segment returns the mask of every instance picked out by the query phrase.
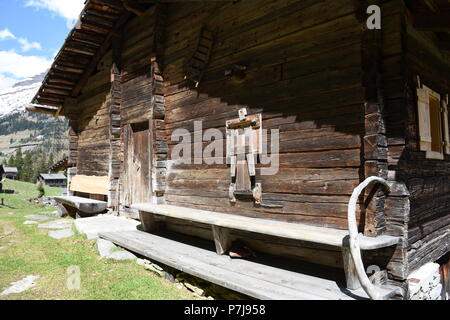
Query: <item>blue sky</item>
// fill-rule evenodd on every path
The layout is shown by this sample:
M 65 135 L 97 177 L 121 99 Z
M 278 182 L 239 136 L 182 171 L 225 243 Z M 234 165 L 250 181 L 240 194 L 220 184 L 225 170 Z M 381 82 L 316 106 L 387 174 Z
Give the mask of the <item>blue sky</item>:
M 78 17 L 85 0 L 0 0 L 0 90 L 4 89 L 21 80 L 46 71 Z

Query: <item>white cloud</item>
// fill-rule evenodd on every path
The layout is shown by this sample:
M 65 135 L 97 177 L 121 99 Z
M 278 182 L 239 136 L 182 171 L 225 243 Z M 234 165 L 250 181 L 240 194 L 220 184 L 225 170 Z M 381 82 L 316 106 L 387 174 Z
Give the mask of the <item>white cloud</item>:
M 48 69 L 52 62 L 44 57 L 34 56 L 27 56 L 21 55 L 13 51 L 0 51 L 0 75 L 3 74 L 4 79 L 5 77 L 12 78 L 12 77 L 21 78 L 27 78 L 42 73 Z M 13 76 L 9 77 L 8 74 Z
M 32 49 L 41 50 L 42 50 L 42 47 L 40 43 L 38 42 L 30 42 L 25 38 L 19 38 L 18 41 L 21 45 L 22 52 L 26 52 Z
M 83 9 L 85 0 L 27 0 L 26 6 L 34 7 L 48 10 L 55 13 L 60 16 L 66 19 L 68 27 L 72 27 L 75 23 L 78 18 L 80 13 Z
M 23 38 L 17 38 L 10 30 L 6 28 L 7 29 L 0 30 L 0 40 L 14 39 L 15 40 L 21 45 L 21 48 L 22 52 L 27 52 L 33 49 L 40 50 L 42 50 L 42 45 L 38 42 L 31 42 L 27 40 L 29 39 Z
M 9 31 L 10 30 L 6 28 L 2 30 L 0 30 L 0 40 L 15 39 L 16 37 Z

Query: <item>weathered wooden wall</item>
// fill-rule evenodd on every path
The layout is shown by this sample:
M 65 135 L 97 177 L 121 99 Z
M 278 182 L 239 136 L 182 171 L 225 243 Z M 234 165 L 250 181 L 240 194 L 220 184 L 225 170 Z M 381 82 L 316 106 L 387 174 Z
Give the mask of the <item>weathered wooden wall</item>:
M 371 231 L 377 234 L 382 233 L 402 237 L 403 241 L 394 248 L 366 253 L 365 261 L 369 264 L 377 265 L 381 268 L 387 268 L 390 277 L 399 280 L 404 280 L 408 276 L 406 259 L 407 241 L 407 223 L 409 212 L 409 202 L 408 193 L 403 181 L 396 178 L 396 152 L 404 146 L 406 133 L 405 124 L 407 120 L 406 113 L 406 104 L 404 90 L 404 73 L 405 67 L 403 41 L 403 23 L 406 11 L 403 2 L 398 0 L 390 1 L 367 1 L 380 5 L 382 12 L 382 28 L 375 37 L 368 37 L 369 45 L 364 45 L 367 52 L 368 58 L 363 65 L 369 71 L 364 79 L 367 84 L 368 103 L 366 105 L 366 123 L 365 168 L 366 176 L 377 175 L 389 180 L 394 185 L 387 197 L 382 193 L 373 199 L 367 213 L 375 228 Z M 376 64 L 376 70 L 371 71 Z M 365 31 L 369 34 L 374 31 Z M 378 50 L 378 54 L 373 52 Z
M 244 215 L 346 229 L 347 202 L 353 189 L 364 177 L 364 149 L 366 89 L 361 79 L 363 75 L 361 47 L 363 24 L 357 16 L 358 7 L 350 0 L 337 3 L 333 1 L 285 1 L 275 2 L 267 0 L 230 3 L 203 3 L 169 4 L 162 34 L 158 37 L 160 49 L 155 48 L 155 30 L 159 30 L 154 7 L 141 16 L 132 18 L 122 30 L 120 48 L 121 88 L 120 121 L 121 132 L 119 196 L 121 213 L 137 217 L 128 207 L 131 178 L 127 176 L 127 144 L 130 124 L 150 122 L 153 196 L 163 196 L 165 203 Z M 184 165 L 172 160 L 169 155 L 175 145 L 169 138 L 175 129 L 184 128 L 193 133 L 193 121 L 203 120 L 203 129 L 216 128 L 225 133 L 225 121 L 238 116 L 238 110 L 246 106 L 251 113 L 263 113 L 263 129 L 280 129 L 280 170 L 276 176 L 259 176 L 263 186 L 264 199 L 283 202 L 283 209 L 256 208 L 252 202 L 239 201 L 234 206 L 229 203 L 228 188 L 231 181 L 229 166 L 225 165 Z M 335 248 L 326 248 L 315 245 L 235 232 L 233 237 L 244 238 L 256 250 L 295 257 L 334 266 L 342 266 L 341 253 Z M 195 49 L 200 30 L 204 25 L 218 32 L 211 61 L 198 89 L 191 89 L 184 79 L 187 63 Z M 210 239 L 213 235 L 202 226 L 180 221 L 172 221 L 167 225 L 169 229 Z M 244 64 L 248 67 L 246 79 L 240 83 L 234 83 L 226 78 L 224 71 L 234 64 Z M 156 54 L 164 69 L 163 74 L 159 74 L 151 60 Z M 164 90 L 159 87 L 162 79 L 165 84 Z M 104 159 L 97 157 L 96 162 L 101 164 Z M 166 97 L 155 97 L 164 91 Z M 324 254 L 314 254 L 320 248 Z M 363 218 L 360 229 L 365 230 Z M 148 201 L 156 201 L 150 196 Z
M 151 105 L 152 91 L 151 63 L 150 59 L 153 48 L 154 22 L 154 10 L 150 9 L 143 16 L 132 19 L 125 27 L 122 31 L 121 56 L 120 62 L 122 71 L 121 79 L 122 89 L 122 96 L 120 110 L 121 144 L 122 148 L 121 158 L 122 162 L 120 182 L 120 206 L 122 211 L 127 209 L 131 203 L 132 198 L 137 196 L 130 194 L 131 190 L 135 190 L 141 184 L 145 184 L 150 188 L 151 181 L 151 177 L 150 173 L 143 181 L 141 177 L 132 177 L 131 168 L 132 157 L 129 153 L 133 151 L 130 144 L 133 138 L 131 124 L 145 123 L 149 124 L 153 115 Z M 138 147 L 143 148 L 142 153 L 152 153 L 148 145 Z M 147 201 L 152 201 L 149 195 Z
M 263 129 L 280 129 L 280 171 L 274 176 L 260 176 L 265 199 L 280 201 L 285 205 L 280 209 L 256 208 L 252 202 L 238 201 L 235 206 L 229 203 L 228 190 L 231 180 L 228 165 L 186 165 L 169 159 L 166 192 L 166 203 L 244 215 L 347 229 L 346 213 L 348 197 L 363 175 L 362 140 L 364 133 L 364 107 L 365 93 L 361 79 L 361 23 L 356 19 L 354 1 L 243 1 L 237 3 L 177 4 L 169 7 L 165 44 L 166 116 L 165 121 L 167 140 L 175 129 L 183 128 L 193 132 L 193 121 L 203 121 L 203 129 L 216 128 L 224 132 L 226 120 L 237 118 L 239 108 L 247 107 L 250 113 L 263 113 Z M 186 65 L 196 47 L 196 42 L 203 24 L 217 33 L 210 64 L 198 89 L 190 90 L 184 80 Z M 236 84 L 225 77 L 225 70 L 234 64 L 247 65 L 247 76 L 243 82 Z M 169 141 L 169 155 L 176 144 Z
M 256 1 L 168 4 L 164 29 L 160 28 L 155 7 L 130 20 L 122 31 L 119 55 L 121 91 L 120 112 L 113 118 L 120 121 L 121 147 L 111 154 L 110 135 L 111 113 L 105 103 L 111 84 L 112 53 L 108 53 L 83 91 L 79 104 L 87 110 L 79 120 L 77 151 L 79 175 L 108 175 L 110 158 L 121 164 L 119 196 L 121 212 L 129 212 L 126 186 L 135 181 L 127 175 L 127 143 L 130 138 L 130 125 L 148 122 L 151 143 L 148 149 L 151 165 L 148 181 L 151 191 L 148 200 L 215 211 L 343 229 L 347 228 L 347 203 L 353 188 L 367 176 L 378 175 L 395 182 L 393 192 L 386 198 L 379 192 L 370 207 L 359 212 L 360 229 L 370 236 L 383 232 L 409 238 L 392 250 L 366 256 L 370 263 L 385 262 L 392 278 L 404 280 L 408 273 L 408 260 L 414 268 L 448 250 L 449 158 L 444 161 L 427 161 L 417 147 L 416 107 L 414 78 L 417 73 L 437 91 L 449 92 L 449 59 L 432 46 L 425 34 L 415 31 L 407 19 L 406 8 L 401 0 L 381 1 L 383 10 L 383 29 L 377 33 L 365 30 L 364 5 L 356 1 L 278 1 Z M 229 202 L 230 168 L 226 165 L 187 164 L 171 159 L 170 154 L 176 144 L 169 139 L 176 128 L 188 129 L 193 139 L 194 121 L 203 121 L 203 130 L 215 128 L 225 132 L 225 121 L 236 117 L 242 107 L 263 115 L 263 129 L 280 129 L 280 170 L 275 176 L 259 176 L 263 187 L 263 199 L 282 202 L 283 208 L 256 208 L 251 201 L 239 200 L 234 206 Z M 332 266 L 342 266 L 342 257 L 337 249 L 235 232 L 232 236 L 244 238 L 254 248 L 269 253 L 283 254 Z M 210 63 L 198 88 L 193 89 L 185 80 L 186 66 L 196 48 L 197 39 L 203 26 L 217 33 Z M 201 225 L 169 220 L 168 228 L 212 240 L 211 231 Z M 235 64 L 246 65 L 246 78 L 238 83 L 229 80 L 224 72 Z M 156 55 L 163 71 L 155 62 Z M 323 254 L 315 254 L 319 248 Z
M 108 176 L 109 172 L 110 130 L 110 117 L 109 106 L 107 99 L 111 86 L 111 72 L 112 56 L 110 51 L 99 63 L 97 72 L 90 77 L 78 100 L 78 108 L 83 111 L 77 120 L 78 126 L 78 133 L 77 174 L 81 175 L 96 176 Z
M 406 148 L 398 155 L 399 161 L 399 174 L 406 184 L 411 194 L 410 200 L 411 204 L 408 227 L 408 237 L 409 243 L 408 252 L 409 270 L 413 271 L 427 262 L 434 262 L 450 250 L 450 155 L 445 155 L 445 160 L 431 160 L 425 158 L 425 152 L 420 152 L 418 142 L 416 83 L 415 79 L 418 74 L 423 83 L 442 95 L 450 93 L 450 53 L 438 49 L 435 40 L 431 34 L 417 31 L 413 26 L 411 21 L 407 19 L 405 27 L 405 58 L 407 63 L 406 78 L 408 119 Z
M 419 152 L 418 135 L 416 77 L 420 76 L 422 82 L 442 94 L 448 93 L 450 88 L 450 64 L 449 55 L 438 49 L 431 33 L 420 32 L 415 29 L 410 14 L 403 1 L 394 0 L 388 17 L 383 17 L 383 85 L 385 126 L 387 141 L 387 173 L 389 180 L 396 183 L 395 191 L 386 199 L 385 206 L 387 233 L 404 237 L 403 243 L 398 245 L 389 262 L 390 271 L 394 278 L 404 281 L 410 272 L 428 262 L 435 261 L 450 249 L 449 221 L 450 195 L 449 157 L 445 155 L 445 160 L 427 160 L 424 152 Z M 389 8 L 389 2 L 384 9 Z

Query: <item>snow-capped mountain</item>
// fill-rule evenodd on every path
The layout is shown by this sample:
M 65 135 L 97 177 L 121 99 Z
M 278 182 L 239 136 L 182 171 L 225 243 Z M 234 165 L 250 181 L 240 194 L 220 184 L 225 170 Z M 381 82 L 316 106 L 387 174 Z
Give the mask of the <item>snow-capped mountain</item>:
M 23 80 L 17 83 L 13 86 L 9 88 L 0 91 L 0 118 L 4 117 L 4 116 L 25 111 L 26 106 L 29 105 L 31 101 L 37 92 L 44 78 L 45 74 L 46 73 L 42 73 L 31 78 Z
M 4 90 L 0 90 L 0 163 L 4 160 L 6 160 L 19 149 L 23 152 L 38 152 L 48 154 L 53 154 L 55 158 L 62 157 L 68 149 L 68 138 L 67 134 L 68 122 L 65 118 L 55 118 L 50 115 L 26 112 L 26 108 L 31 102 L 40 87 L 46 73 L 18 82 L 10 88 Z

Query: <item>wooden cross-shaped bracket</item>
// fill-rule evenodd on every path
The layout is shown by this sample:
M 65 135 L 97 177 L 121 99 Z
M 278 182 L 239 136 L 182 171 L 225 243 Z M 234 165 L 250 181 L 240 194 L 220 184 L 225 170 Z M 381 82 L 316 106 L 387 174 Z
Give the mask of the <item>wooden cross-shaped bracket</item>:
M 231 174 L 232 182 L 230 186 L 230 202 L 236 202 L 236 195 L 243 196 L 249 195 L 254 197 L 257 204 L 261 202 L 260 192 L 254 188 L 261 190 L 261 184 L 256 183 L 256 165 L 258 162 L 258 157 L 262 152 L 262 114 L 249 115 L 246 108 L 239 110 L 239 118 L 227 121 L 226 123 L 227 145 L 227 160 L 231 167 Z

